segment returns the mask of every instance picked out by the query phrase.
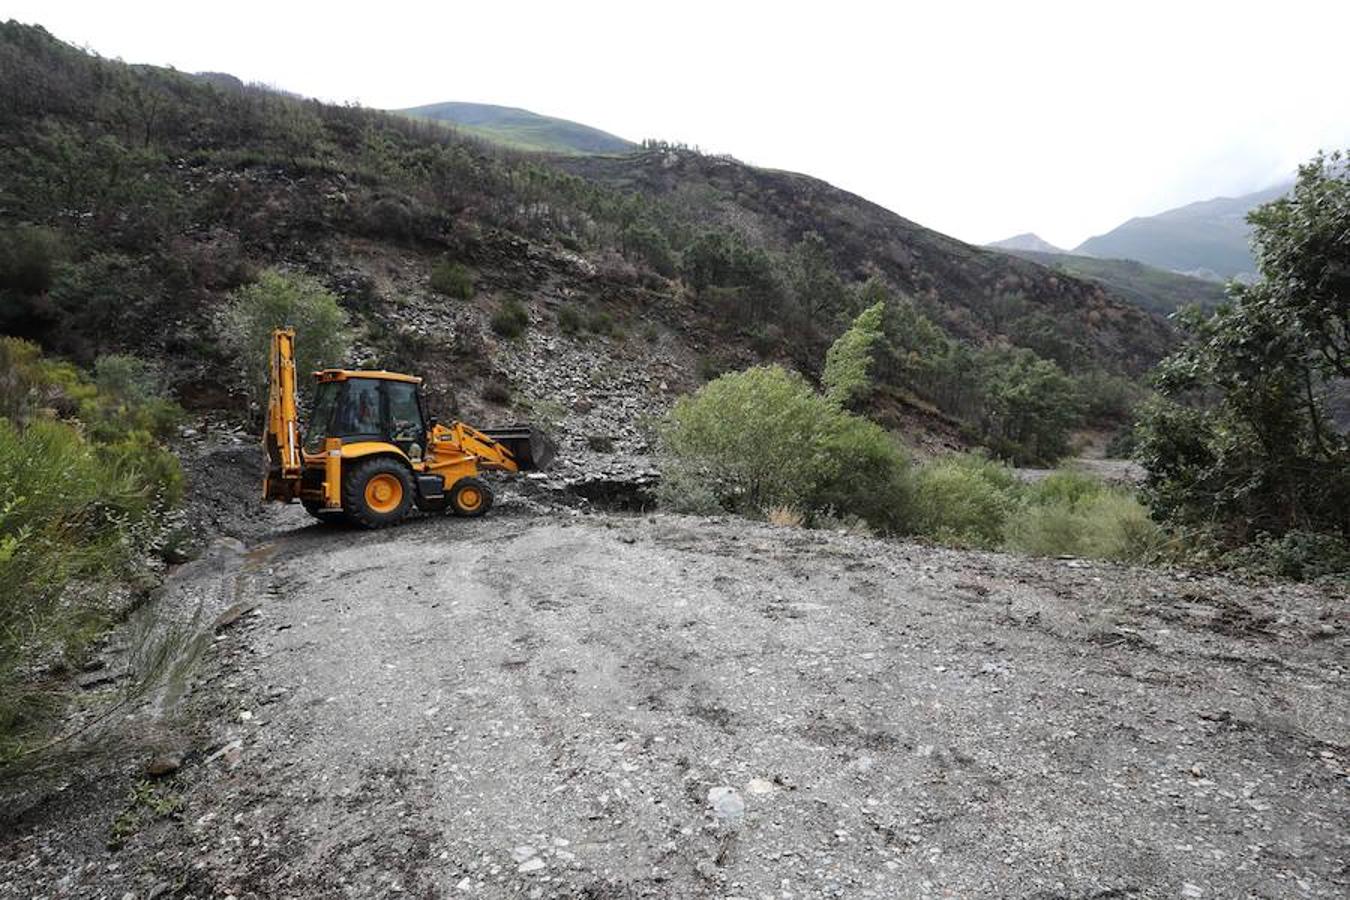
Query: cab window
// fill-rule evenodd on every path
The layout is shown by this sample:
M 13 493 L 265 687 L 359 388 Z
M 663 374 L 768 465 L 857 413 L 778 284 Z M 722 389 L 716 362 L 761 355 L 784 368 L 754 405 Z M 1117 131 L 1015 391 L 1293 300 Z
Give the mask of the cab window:
M 353 378 L 345 380 L 330 430 L 330 435 L 343 438 L 364 437 L 378 438 L 383 436 L 380 383 L 377 379 Z
M 310 453 L 317 453 L 322 448 L 324 439 L 329 435 L 331 423 L 342 385 L 338 382 L 322 382 L 317 386 L 309 419 L 303 430 L 305 435 L 304 450 Z
M 388 381 L 385 385 L 387 402 L 390 440 L 397 444 L 419 443 L 423 440 L 425 430 L 416 385 L 406 382 Z

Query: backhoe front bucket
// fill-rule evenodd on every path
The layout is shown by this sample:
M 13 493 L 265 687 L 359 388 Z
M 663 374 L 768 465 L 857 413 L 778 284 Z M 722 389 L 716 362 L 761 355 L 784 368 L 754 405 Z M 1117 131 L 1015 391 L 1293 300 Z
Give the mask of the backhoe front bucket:
M 518 467 L 522 471 L 545 469 L 553 459 L 556 453 L 556 446 L 549 436 L 542 431 L 527 424 L 519 424 L 492 429 L 483 429 L 483 433 L 493 440 L 505 446 L 511 453 Z

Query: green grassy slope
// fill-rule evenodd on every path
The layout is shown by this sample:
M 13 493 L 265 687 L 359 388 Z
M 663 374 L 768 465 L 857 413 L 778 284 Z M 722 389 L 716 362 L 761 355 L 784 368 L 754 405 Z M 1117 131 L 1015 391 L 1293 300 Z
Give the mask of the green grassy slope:
M 637 149 L 634 143 L 595 128 L 567 120 L 541 115 L 522 109 L 475 103 L 446 102 L 415 107 L 396 111 L 405 115 L 448 123 L 469 134 L 520 150 L 569 154 L 624 153 Z
M 1100 283 L 1114 294 L 1153 312 L 1168 314 L 1189 304 L 1211 309 L 1225 298 L 1224 288 L 1220 283 L 1191 277 L 1126 259 L 1102 259 L 1084 256 L 1009 249 L 1004 252 L 1034 261 L 1072 276 Z

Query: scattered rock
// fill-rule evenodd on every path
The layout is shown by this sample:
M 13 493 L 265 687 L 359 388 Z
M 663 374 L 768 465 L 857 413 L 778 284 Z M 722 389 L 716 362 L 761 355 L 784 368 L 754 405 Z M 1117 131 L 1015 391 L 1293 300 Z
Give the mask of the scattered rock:
M 526 874 L 540 871 L 546 867 L 546 862 L 541 858 L 536 856 L 527 860 L 519 865 L 517 871 Z
M 773 785 L 769 780 L 761 778 L 752 778 L 746 785 L 747 792 L 754 795 L 763 795 L 772 793 L 774 789 Z
M 77 678 L 77 684 L 82 689 L 88 690 L 109 684 L 121 677 L 123 672 L 105 668 L 83 674 Z
M 155 755 L 147 764 L 145 768 L 146 774 L 151 777 L 162 777 L 177 771 L 182 766 L 184 758 L 182 753 L 172 751 Z
M 221 613 L 214 623 L 214 630 L 219 631 L 229 627 L 237 622 L 242 617 L 255 609 L 256 603 L 245 601 L 234 604 Z
M 720 821 L 729 824 L 733 824 L 739 820 L 745 811 L 745 804 L 741 794 L 732 786 L 717 786 L 710 789 L 707 794 L 707 799 L 713 811 L 714 817 Z
M 511 856 L 514 862 L 518 863 L 522 863 L 529 859 L 534 858 L 537 854 L 536 848 L 528 845 L 522 845 L 514 848 L 511 852 Z

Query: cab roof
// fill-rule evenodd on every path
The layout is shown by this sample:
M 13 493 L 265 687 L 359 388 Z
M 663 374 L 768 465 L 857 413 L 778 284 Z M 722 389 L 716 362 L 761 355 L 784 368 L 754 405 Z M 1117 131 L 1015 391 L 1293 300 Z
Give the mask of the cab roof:
M 365 378 L 396 381 L 417 384 L 422 384 L 422 379 L 415 376 L 381 370 L 362 370 L 327 369 L 312 373 L 318 382 L 338 382 L 356 378 Z

